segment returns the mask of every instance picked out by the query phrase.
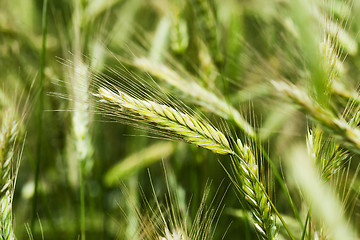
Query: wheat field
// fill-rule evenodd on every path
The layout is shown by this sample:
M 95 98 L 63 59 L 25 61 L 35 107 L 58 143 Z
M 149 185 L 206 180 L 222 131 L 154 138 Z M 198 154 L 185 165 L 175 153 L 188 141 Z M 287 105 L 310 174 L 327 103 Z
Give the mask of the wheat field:
M 104 0 L 1 0 L 0 8 L 0 240 L 29 239 L 109 239 L 132 240 L 315 239 L 360 239 L 360 97 L 359 93 L 360 73 L 360 1 L 356 0 Z

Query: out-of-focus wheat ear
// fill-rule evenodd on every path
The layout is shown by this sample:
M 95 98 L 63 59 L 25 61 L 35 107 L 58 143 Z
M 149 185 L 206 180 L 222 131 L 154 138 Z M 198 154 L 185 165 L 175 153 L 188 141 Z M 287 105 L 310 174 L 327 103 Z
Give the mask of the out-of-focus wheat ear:
M 326 36 L 321 44 L 321 48 L 323 60 L 323 64 L 326 72 L 328 76 L 328 83 L 329 87 L 331 87 L 337 75 L 341 72 L 343 72 L 343 66 L 340 57 L 340 53 L 337 44 L 331 38 L 330 40 L 330 36 Z
M 238 139 L 236 143 L 236 155 L 233 156 L 233 166 L 236 175 L 234 183 L 238 191 L 242 194 L 253 217 L 253 224 L 261 239 L 276 239 L 276 231 L 275 222 L 272 213 L 272 207 L 268 195 L 264 191 L 265 189 L 261 182 L 259 173 L 258 162 L 249 146 L 245 145 Z
M 341 1 L 336 3 L 333 1 L 330 5 L 328 1 L 324 1 L 322 6 L 314 9 L 315 17 L 319 19 L 320 27 L 324 29 L 325 35 L 327 35 L 329 39 L 335 39 L 336 41 L 337 48 L 340 49 L 348 54 L 353 56 L 357 54 L 358 50 L 358 46 L 357 42 L 356 37 L 352 36 L 349 30 L 351 26 L 352 18 L 351 14 L 352 8 L 352 0 L 348 1 Z M 323 12 L 319 9 L 329 8 L 327 12 Z
M 72 112 L 71 123 L 72 121 L 71 130 L 71 134 L 69 134 L 68 139 L 67 151 L 68 175 L 69 181 L 73 187 L 79 185 L 79 172 L 78 170 L 81 165 L 84 165 L 84 174 L 87 175 L 91 172 L 93 161 L 92 157 L 93 151 L 90 129 L 92 117 L 89 101 L 89 94 L 88 96 L 90 77 L 90 71 L 88 65 L 83 62 L 78 56 L 74 61 L 71 75 L 71 79 L 68 83 L 68 88 L 71 98 L 75 100 L 71 102 L 73 111 Z M 76 159 L 76 161 L 72 160 Z
M 323 65 L 328 77 L 329 90 L 336 94 L 358 101 L 358 93 L 352 89 L 347 89 L 343 76 L 346 71 L 346 68 L 343 63 L 347 56 L 349 55 L 353 56 L 357 54 L 358 49 L 356 37 L 351 36 L 350 27 L 352 20 L 351 14 L 352 5 L 351 1 L 340 1 L 336 3 L 333 0 L 331 4 L 325 0 L 319 8 L 314 8 L 315 17 L 319 19 L 320 27 L 324 30 L 322 35 L 323 41 L 320 46 L 323 59 Z
M 288 172 L 293 176 L 293 180 L 297 187 L 300 187 L 302 194 L 309 205 L 311 204 L 311 211 L 312 219 L 318 222 L 321 221 L 321 229 L 326 231 L 319 235 L 328 236 L 332 239 L 356 239 L 356 235 L 354 230 L 347 218 L 344 212 L 340 199 L 334 194 L 334 190 L 328 182 L 326 183 L 320 178 L 314 162 L 309 159 L 305 146 L 301 145 L 298 145 L 291 150 L 286 162 L 289 170 Z
M 146 58 L 134 58 L 134 65 L 142 70 L 147 72 L 153 76 L 179 90 L 186 96 L 189 96 L 192 101 L 197 104 L 206 109 L 206 110 L 226 119 L 234 121 L 238 127 L 244 131 L 249 137 L 254 138 L 255 136 L 255 132 L 253 128 L 235 108 L 230 104 L 222 97 L 217 95 L 198 84 L 198 81 L 194 80 L 195 77 L 189 74 L 183 77 L 165 65 L 160 63 L 154 62 Z
M 122 159 L 108 170 L 104 175 L 104 183 L 108 186 L 116 186 L 119 182 L 121 180 L 135 173 L 141 169 L 145 169 L 155 162 L 163 160 L 167 158 L 173 154 L 175 149 L 173 143 L 166 141 L 162 141 L 164 142 L 159 142 L 154 144 L 126 157 L 125 159 Z
M 170 31 L 170 43 L 171 49 L 175 52 L 179 54 L 183 54 L 185 52 L 189 45 L 189 36 L 187 24 L 186 19 L 179 14 L 176 14 L 175 21 Z
M 316 164 L 319 170 L 321 178 L 325 181 L 328 181 L 334 174 L 340 170 L 342 166 L 346 163 L 349 158 L 349 154 L 347 150 L 342 149 L 340 145 L 334 142 L 334 139 L 329 137 L 324 139 L 324 132 L 318 127 L 316 127 L 308 131 L 307 144 L 308 149 L 310 157 Z
M 301 111 L 305 113 L 315 121 L 328 133 L 334 136 L 335 139 L 342 142 L 345 146 L 357 153 L 360 153 L 360 129 L 357 128 L 350 124 L 344 119 L 339 118 L 326 109 L 319 105 L 315 100 L 311 99 L 305 91 L 294 85 L 286 82 L 272 81 L 272 83 L 276 90 L 283 94 L 299 107 Z
M 1 123 L 0 142 L 0 211 L 0 235 L 1 239 L 8 240 L 15 239 L 13 224 L 12 211 L 12 204 L 17 171 L 18 167 L 18 160 L 16 150 L 17 144 L 17 140 L 19 136 L 20 130 L 20 121 L 17 120 L 15 114 L 14 109 L 10 108 L 0 115 L 2 119 Z
M 307 146 L 310 158 L 317 168 L 320 174 L 320 179 L 324 182 L 330 180 L 332 176 L 338 172 L 340 172 L 342 167 L 347 163 L 349 159 L 348 152 L 341 148 L 340 145 L 335 143 L 333 138 L 328 137 L 324 137 L 324 132 L 318 127 L 316 127 L 308 131 Z M 315 233 L 319 233 L 322 237 L 322 239 L 327 239 L 327 233 L 323 227 L 314 225 L 310 222 L 310 228 L 314 229 Z M 312 212 L 309 210 L 309 214 Z
M 96 96 L 110 104 L 117 107 L 112 109 L 116 112 L 110 113 L 114 115 L 130 115 L 134 117 L 134 121 L 138 120 L 152 125 L 161 130 L 169 131 L 185 141 L 210 150 L 216 153 L 225 155 L 233 153 L 228 141 L 224 134 L 212 126 L 205 120 L 199 120 L 188 114 L 184 114 L 173 108 L 147 100 L 141 100 L 133 97 L 119 90 L 118 89 L 118 94 L 104 87 L 100 87 Z
M 223 56 L 220 50 L 220 46 L 219 41 L 217 30 L 218 30 L 215 13 L 214 8 L 214 1 L 195 0 L 191 0 L 191 5 L 194 11 L 196 28 L 204 42 L 206 46 L 207 46 L 212 58 L 214 63 L 223 63 Z

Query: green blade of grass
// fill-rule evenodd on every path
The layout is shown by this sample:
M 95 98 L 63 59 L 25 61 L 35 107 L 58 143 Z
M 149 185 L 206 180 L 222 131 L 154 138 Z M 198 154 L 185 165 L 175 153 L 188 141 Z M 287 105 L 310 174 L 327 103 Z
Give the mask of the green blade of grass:
M 31 231 L 33 231 L 36 217 L 37 213 L 37 203 L 39 191 L 38 188 L 39 183 L 40 165 L 42 157 L 42 153 L 43 129 L 43 120 L 44 98 L 44 81 L 45 73 L 44 75 L 45 65 L 46 50 L 47 24 L 47 0 L 43 0 L 42 21 L 42 47 L 40 61 L 40 66 L 39 89 L 39 102 L 37 116 L 37 136 L 38 136 L 36 149 L 35 180 L 33 203 L 32 209 L 31 226 Z

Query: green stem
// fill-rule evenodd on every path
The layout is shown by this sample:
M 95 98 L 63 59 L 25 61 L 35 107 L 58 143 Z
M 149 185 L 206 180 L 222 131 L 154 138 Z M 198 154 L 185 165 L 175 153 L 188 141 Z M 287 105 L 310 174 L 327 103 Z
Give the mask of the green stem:
M 85 161 L 83 160 L 81 161 L 80 162 L 80 218 L 81 236 L 81 240 L 85 240 L 86 239 L 85 230 L 86 232 L 85 215 L 85 203 L 84 184 L 84 179 Z
M 40 165 L 42 156 L 41 152 L 43 139 L 43 131 L 42 127 L 43 123 L 43 119 L 44 97 L 44 74 L 45 64 L 46 48 L 47 26 L 47 0 L 43 0 L 42 19 L 42 45 L 40 63 L 39 91 L 39 98 L 37 122 L 37 131 L 38 137 L 37 141 L 35 165 L 34 182 L 34 194 L 32 210 L 31 225 L 31 230 L 33 233 L 35 219 L 37 215 L 37 207 L 38 191 L 39 193 L 38 186 L 40 169 Z
M 309 208 L 306 218 L 304 226 L 303 231 L 301 238 L 301 240 L 304 240 L 305 238 L 306 231 L 307 225 L 309 221 L 311 208 Z M 309 223 L 309 227 L 310 229 L 310 225 Z
M 309 217 L 309 222 L 308 235 L 308 239 L 311 240 L 312 239 L 311 236 L 311 213 L 309 209 L 309 214 L 310 212 Z

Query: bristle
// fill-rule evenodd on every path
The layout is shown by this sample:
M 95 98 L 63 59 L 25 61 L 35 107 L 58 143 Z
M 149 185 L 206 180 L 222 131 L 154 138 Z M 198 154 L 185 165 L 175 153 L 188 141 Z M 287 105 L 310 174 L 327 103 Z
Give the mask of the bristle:
M 145 201 L 146 213 L 142 213 L 139 209 L 134 209 L 137 213 L 141 227 L 136 235 L 132 239 L 147 240 L 213 240 L 214 228 L 216 228 L 216 221 L 223 209 L 221 205 L 224 196 L 217 199 L 221 184 L 212 200 L 210 198 L 211 183 L 206 184 L 205 189 L 202 195 L 200 203 L 197 208 L 196 214 L 192 220 L 188 214 L 187 210 L 180 208 L 176 193 L 170 188 L 165 169 L 165 179 L 167 191 L 166 202 L 161 202 L 156 195 L 154 186 L 150 177 L 150 182 L 156 207 L 155 208 L 150 206 L 149 201 L 145 195 L 143 200 Z M 225 195 L 227 188 L 224 193 Z

